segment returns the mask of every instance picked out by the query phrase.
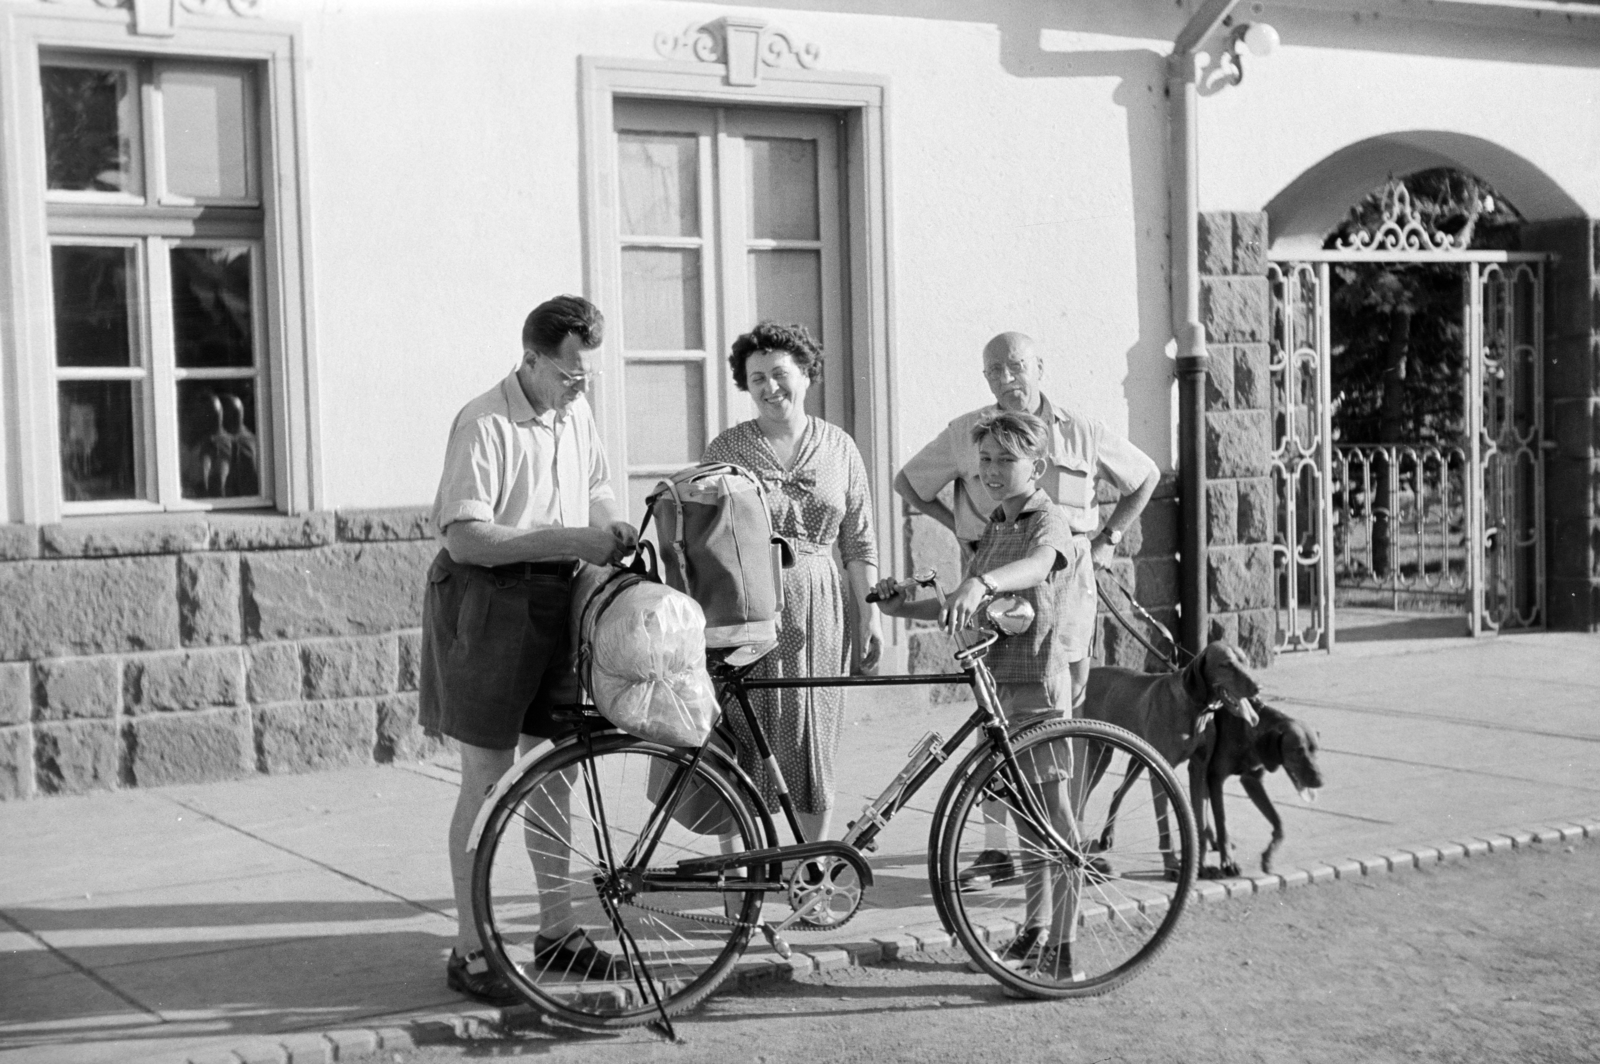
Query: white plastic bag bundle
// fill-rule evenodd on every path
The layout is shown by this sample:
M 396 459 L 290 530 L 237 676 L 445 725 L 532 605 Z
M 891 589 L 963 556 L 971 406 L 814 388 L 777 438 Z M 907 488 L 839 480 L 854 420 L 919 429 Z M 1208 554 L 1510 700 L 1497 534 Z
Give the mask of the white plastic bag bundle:
M 614 725 L 641 738 L 674 746 L 698 747 L 704 743 L 721 714 L 712 683 L 705 667 L 705 620 L 701 608 L 692 598 L 663 584 L 642 580 L 622 589 L 586 622 L 586 679 L 597 708 Z

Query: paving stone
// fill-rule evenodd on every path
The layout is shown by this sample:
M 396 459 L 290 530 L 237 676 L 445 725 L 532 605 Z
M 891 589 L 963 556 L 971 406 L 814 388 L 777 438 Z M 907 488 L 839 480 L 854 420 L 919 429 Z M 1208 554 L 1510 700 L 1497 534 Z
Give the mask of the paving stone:
M 1388 858 L 1378 855 L 1360 857 L 1355 859 L 1361 867 L 1363 876 L 1368 876 L 1390 872 L 1393 867 L 1392 863 Z
M 248 649 L 248 663 L 247 692 L 250 703 L 262 703 L 298 701 L 302 697 L 303 687 L 299 644 L 285 642 L 255 644 Z
M 391 634 L 382 636 L 311 641 L 301 644 L 304 691 L 304 698 L 315 701 L 385 694 L 394 691 L 397 668 L 397 641 Z
M 263 1039 L 244 1043 L 233 1047 L 235 1053 L 240 1057 L 243 1064 L 286 1064 L 288 1057 L 286 1049 L 276 1041 L 268 1041 Z
M 810 957 L 796 949 L 789 958 L 784 958 L 774 955 L 771 960 L 775 977 L 781 980 L 810 975 L 813 970 L 813 963 Z
M 824 971 L 847 967 L 852 963 L 849 953 L 842 949 L 810 949 L 805 951 L 811 959 L 815 971 Z
M 875 942 L 853 944 L 845 948 L 852 966 L 870 966 L 878 964 L 884 959 L 883 947 Z
M 1389 861 L 1391 869 L 1397 871 L 1403 868 L 1415 868 L 1417 864 L 1416 854 L 1408 850 L 1399 849 L 1390 851 L 1384 851 L 1379 855 Z
M 1552 827 L 1543 827 L 1533 831 L 1533 841 L 1540 844 L 1552 844 L 1565 841 L 1560 829 Z
M 949 949 L 956 943 L 953 935 L 940 929 L 926 931 L 916 931 L 912 932 L 918 943 L 918 949 L 922 952 Z
M 1491 849 L 1489 841 L 1482 839 L 1470 839 L 1459 844 L 1467 858 L 1472 858 L 1489 855 Z
M 233 553 L 191 553 L 178 558 L 178 607 L 181 640 L 185 646 L 208 645 L 235 645 L 241 642 L 242 630 L 238 555 Z
M 1487 846 L 1490 853 L 1505 852 L 1515 848 L 1514 840 L 1510 836 L 1504 835 L 1491 835 L 1481 839 Z
M 1448 843 L 1437 848 L 1439 863 L 1463 860 L 1468 857 L 1467 849 L 1462 843 Z
M 1229 895 L 1227 888 L 1221 883 L 1214 881 L 1198 881 L 1191 892 L 1197 901 L 1205 903 L 1214 903 L 1228 900 Z
M 342 1062 L 355 1059 L 376 1053 L 381 1045 L 377 1032 L 369 1029 L 340 1029 L 326 1032 L 323 1034 L 334 1046 L 337 1060 Z
M 1341 879 L 1353 879 L 1363 877 L 1365 871 L 1360 861 L 1355 859 L 1348 859 L 1341 861 L 1336 861 L 1331 865 L 1337 878 Z
M 80 794 L 115 788 L 119 782 L 121 745 L 119 727 L 115 721 L 87 721 L 44 722 L 34 726 L 34 761 L 37 789 L 46 794 Z
M 1256 893 L 1270 893 L 1284 890 L 1285 878 L 1277 874 L 1263 874 L 1249 877 Z
M 1440 859 L 1440 851 L 1435 847 L 1425 846 L 1417 847 L 1403 847 L 1400 852 L 1412 854 L 1414 866 L 1420 868 L 1427 865 L 1438 863 Z
M 30 661 L 0 663 L 0 726 L 28 723 L 34 715 L 32 667 Z
M 237 646 L 134 656 L 128 659 L 124 672 L 123 694 L 128 711 L 135 714 L 183 711 L 214 707 L 244 705 L 246 698 L 244 651 Z
M 1555 826 L 1561 834 L 1562 841 L 1569 842 L 1578 841 L 1584 838 L 1585 832 L 1582 826 L 1577 824 L 1568 823 Z
M 288 1035 L 281 1038 L 280 1043 L 287 1053 L 287 1064 L 333 1064 L 334 1058 L 333 1045 L 320 1034 L 305 1033 Z
M 883 960 L 893 961 L 918 951 L 920 944 L 914 935 L 906 934 L 898 934 L 890 936 L 875 938 L 874 942 L 881 948 Z
M 1294 869 L 1279 875 L 1282 882 L 1282 889 L 1286 889 L 1308 886 L 1311 882 L 1311 873 L 1305 869 Z
M 1306 874 L 1308 883 L 1312 885 L 1319 885 L 1331 882 L 1338 878 L 1337 868 L 1328 864 L 1318 864 L 1303 870 Z
M 239 1056 L 230 1050 L 218 1049 L 187 1056 L 187 1064 L 239 1064 L 240 1060 Z
M 249 710 L 243 707 L 172 715 L 168 714 L 139 717 L 130 723 L 129 759 L 132 782 L 139 786 L 210 782 L 246 776 L 254 767 L 254 745 Z
M 1507 837 L 1511 840 L 1512 847 L 1519 849 L 1529 847 L 1535 842 L 1535 838 L 1532 832 L 1519 830 L 1508 833 Z
M 115 657 L 83 657 L 41 660 L 34 663 L 35 716 L 40 720 L 58 720 L 108 718 L 117 716 L 122 706 L 121 690 L 122 661 Z

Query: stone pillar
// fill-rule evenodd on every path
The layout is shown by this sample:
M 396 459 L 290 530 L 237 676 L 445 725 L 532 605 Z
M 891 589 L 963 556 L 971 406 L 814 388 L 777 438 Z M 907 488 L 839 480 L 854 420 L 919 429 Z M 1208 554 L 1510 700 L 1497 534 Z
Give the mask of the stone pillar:
M 1202 213 L 1200 225 L 1201 313 L 1207 332 L 1211 366 L 1207 392 L 1207 573 L 1210 640 L 1224 639 L 1237 645 L 1257 667 L 1270 664 L 1275 644 L 1275 598 L 1272 548 L 1274 492 L 1271 480 L 1268 359 L 1271 322 L 1270 292 L 1267 277 L 1267 215 L 1257 212 Z
M 1546 273 L 1545 402 L 1546 440 L 1556 446 L 1545 455 L 1545 519 L 1548 627 L 1561 630 L 1600 631 L 1600 221 L 1579 218 L 1527 224 L 1522 235 L 1527 250 L 1550 251 L 1560 256 Z

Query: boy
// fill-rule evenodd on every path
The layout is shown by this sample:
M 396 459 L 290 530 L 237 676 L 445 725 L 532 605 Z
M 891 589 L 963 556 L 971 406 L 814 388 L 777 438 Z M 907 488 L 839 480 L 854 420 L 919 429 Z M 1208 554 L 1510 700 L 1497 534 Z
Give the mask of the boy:
M 880 608 L 886 615 L 939 621 L 952 635 L 966 627 L 987 598 L 1007 592 L 1029 601 L 1037 613 L 1030 631 L 1000 641 L 986 658 L 997 683 L 1000 707 L 1010 730 L 1065 717 L 1072 704 L 1071 663 L 1088 655 L 1087 639 L 1072 622 L 1065 608 L 1083 580 L 1093 580 L 1088 539 L 1072 532 L 1065 512 L 1038 487 L 1049 460 L 1049 428 L 1033 414 L 1005 410 L 976 424 L 971 434 L 979 449 L 978 468 L 983 486 L 998 503 L 981 535 L 966 577 L 942 607 L 934 600 L 907 601 L 894 580 L 883 580 L 877 587 Z M 1071 878 L 1045 861 L 1026 861 L 1026 926 L 999 956 L 1063 981 L 1074 978 L 1071 951 L 1076 938 L 1077 889 Z M 1064 742 L 1020 760 L 1021 767 L 1035 785 L 1058 833 L 1070 839 L 1077 833 L 1061 787 L 1071 776 L 1071 755 Z M 1022 829 L 1024 847 L 1041 845 L 1036 833 Z

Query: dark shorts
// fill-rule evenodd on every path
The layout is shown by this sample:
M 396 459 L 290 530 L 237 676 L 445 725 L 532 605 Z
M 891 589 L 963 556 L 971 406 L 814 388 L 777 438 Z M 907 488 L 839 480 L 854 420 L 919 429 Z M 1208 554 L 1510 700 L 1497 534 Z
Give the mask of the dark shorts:
M 550 719 L 552 709 L 581 702 L 581 690 L 571 662 L 569 623 L 572 576 L 529 572 L 522 566 L 490 568 L 457 563 L 442 549 L 430 565 L 424 603 L 419 684 L 419 721 L 427 732 L 447 735 L 470 745 L 499 750 L 515 748 L 520 734 L 549 738 L 564 728 Z

